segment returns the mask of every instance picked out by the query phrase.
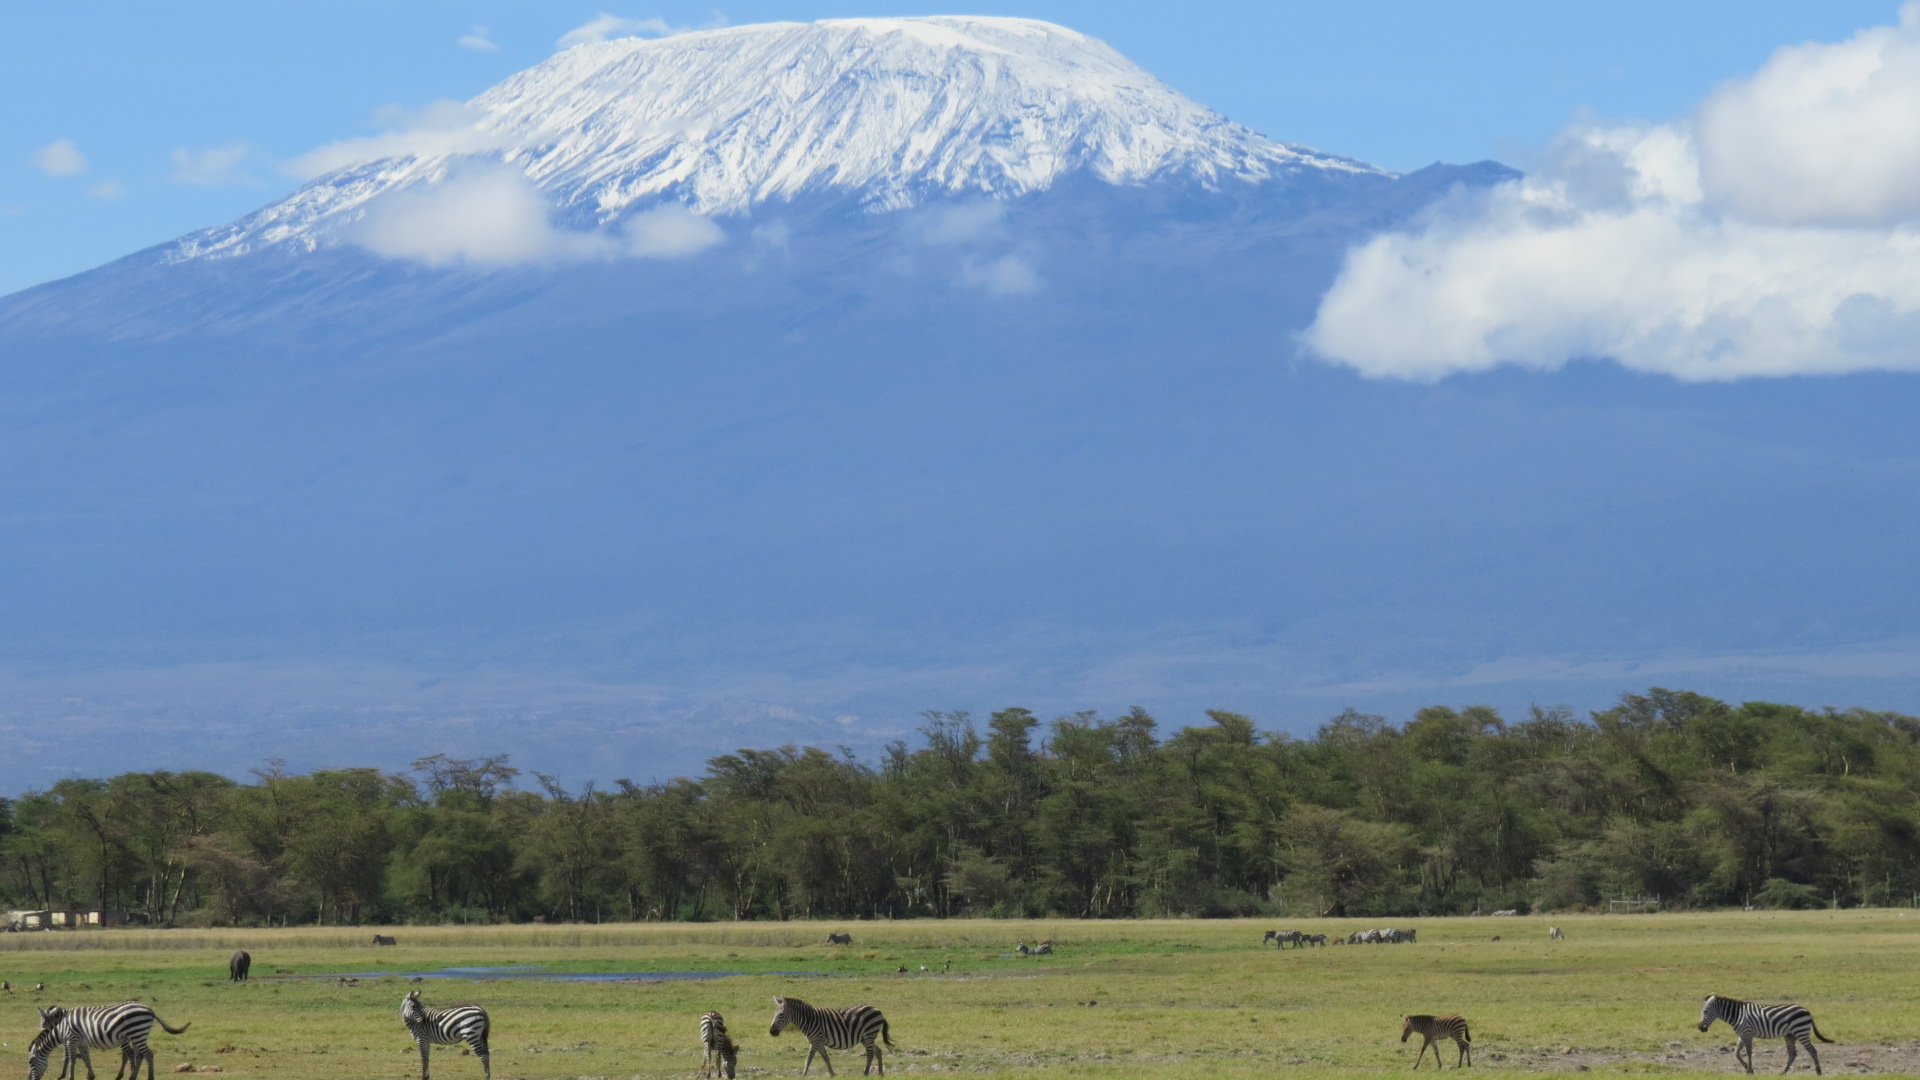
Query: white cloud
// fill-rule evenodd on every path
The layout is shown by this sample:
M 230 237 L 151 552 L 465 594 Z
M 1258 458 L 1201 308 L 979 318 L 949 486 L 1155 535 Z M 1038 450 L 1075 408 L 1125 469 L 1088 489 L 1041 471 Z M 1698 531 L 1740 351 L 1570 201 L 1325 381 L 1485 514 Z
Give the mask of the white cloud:
M 32 159 L 37 166 L 50 176 L 62 177 L 78 175 L 86 171 L 87 160 L 72 140 L 58 140 L 34 152 Z
M 1382 235 L 1354 249 L 1303 340 L 1313 352 L 1372 376 L 1429 379 L 1506 364 L 1551 369 L 1580 358 L 1611 358 L 1631 368 L 1696 380 L 1920 367 L 1920 172 L 1920 4 L 1908 4 L 1898 27 L 1869 30 L 1844 43 L 1784 48 L 1750 79 L 1729 83 L 1704 103 L 1695 122 L 1572 129 L 1530 177 L 1443 205 L 1411 231 Z
M 556 230 L 551 221 L 551 208 L 544 196 L 523 174 L 505 165 L 466 168 L 437 183 L 392 191 L 370 202 L 363 218 L 349 231 L 349 239 L 385 257 L 412 259 L 436 266 L 460 263 L 493 264 L 546 261 L 603 256 L 610 253 L 610 241 L 603 235 Z
M 455 101 L 438 101 L 416 111 L 388 105 L 375 113 L 375 122 L 388 128 L 383 134 L 340 141 L 318 148 L 290 162 L 287 171 L 306 180 L 348 166 L 389 158 L 418 157 L 478 153 L 511 148 L 519 141 L 512 134 L 483 127 L 486 114 Z
M 962 268 L 961 280 L 966 285 L 984 290 L 992 295 L 1003 296 L 1030 294 L 1040 289 L 1043 283 L 1039 275 L 1026 260 L 1015 254 L 1009 254 L 982 264 L 969 260 Z
M 460 47 L 475 51 L 488 52 L 495 52 L 500 51 L 500 45 L 490 40 L 488 28 L 484 26 L 475 26 L 470 32 L 456 39 L 456 44 Z
M 1703 177 L 1709 195 L 1728 208 L 1754 219 L 1786 223 L 1885 224 L 1920 216 L 1920 2 L 1903 5 L 1897 27 L 1873 27 L 1840 44 L 1808 44 L 1780 49 L 1753 78 L 1729 83 L 1712 95 L 1699 111 L 1698 137 Z
M 933 245 L 966 243 L 997 236 L 1001 233 L 1006 211 L 1005 203 L 992 200 L 981 200 L 931 207 L 915 215 L 914 228 L 922 242 Z
M 118 199 L 124 196 L 125 192 L 123 184 L 118 180 L 108 180 L 91 185 L 87 190 L 87 194 L 95 198 L 109 201 Z
M 594 19 L 564 34 L 557 42 L 557 47 L 563 50 L 585 44 L 595 44 L 616 38 L 638 36 L 659 37 L 676 35 L 698 29 L 710 29 L 725 25 L 725 20 L 717 15 L 710 23 L 700 27 L 674 26 L 659 18 L 622 18 L 602 12 Z
M 239 166 L 252 152 L 246 143 L 233 143 L 196 153 L 184 148 L 173 150 L 172 157 L 174 171 L 170 178 L 174 182 L 205 186 L 219 186 L 231 184 L 258 184 L 255 178 L 239 170 Z
M 553 208 L 541 191 L 522 173 L 505 164 L 470 164 L 437 182 L 393 191 L 370 201 L 363 217 L 347 229 L 347 239 L 384 257 L 416 260 L 434 266 L 465 264 L 483 266 L 635 257 L 678 258 L 696 253 L 724 240 L 724 232 L 713 222 L 678 206 L 662 206 L 634 215 L 619 230 L 577 231 L 557 227 L 552 220 Z
M 684 257 L 706 249 L 724 240 L 724 232 L 711 220 L 678 205 L 665 205 L 633 215 L 625 225 L 626 253 L 637 257 L 668 258 Z

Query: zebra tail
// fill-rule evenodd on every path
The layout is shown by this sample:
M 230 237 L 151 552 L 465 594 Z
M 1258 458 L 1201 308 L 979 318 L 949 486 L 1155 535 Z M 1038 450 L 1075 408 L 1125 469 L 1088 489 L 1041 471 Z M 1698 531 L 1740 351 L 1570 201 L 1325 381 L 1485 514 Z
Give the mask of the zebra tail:
M 191 1021 L 186 1023 L 177 1028 L 175 1028 L 169 1025 L 155 1013 L 154 1016 L 157 1023 L 167 1032 L 175 1035 L 184 1033 L 191 1025 Z
M 1834 1041 L 1824 1036 L 1817 1027 L 1817 1023 L 1810 1023 L 1814 1036 L 1820 1041 L 1826 1043 L 1833 1043 Z
M 891 1043 L 889 1024 L 883 1016 L 882 1021 L 882 1039 L 886 1046 L 891 1048 L 895 1045 Z

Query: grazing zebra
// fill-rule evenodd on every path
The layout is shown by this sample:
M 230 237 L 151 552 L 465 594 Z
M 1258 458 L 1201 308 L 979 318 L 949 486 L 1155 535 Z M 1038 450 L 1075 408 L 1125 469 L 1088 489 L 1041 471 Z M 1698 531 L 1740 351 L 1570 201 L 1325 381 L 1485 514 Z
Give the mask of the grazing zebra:
M 884 1076 L 884 1062 L 876 1038 L 892 1048 L 887 1020 L 875 1006 L 865 1004 L 843 1009 L 823 1009 L 814 1007 L 797 998 L 775 996 L 776 1008 L 769 1034 L 777 1037 L 786 1026 L 793 1025 L 808 1039 L 811 1048 L 802 1075 L 807 1073 L 816 1052 L 827 1067 L 830 1077 L 835 1076 L 827 1049 L 850 1049 L 857 1045 L 864 1045 L 866 1053 L 865 1075 L 878 1067 L 879 1075 Z
M 827 940 L 828 944 L 835 945 L 850 945 L 852 941 L 851 933 L 829 933 Z
M 372 939 L 372 946 L 394 946 L 398 944 L 394 937 L 385 935 L 375 934 Z
M 170 1034 L 183 1034 L 191 1023 L 175 1028 L 164 1023 L 150 1007 L 136 1000 L 113 1005 L 64 1009 L 58 1006 L 40 1009 L 42 1028 L 29 1047 L 29 1080 L 42 1080 L 54 1046 L 65 1046 L 62 1077 L 73 1071 L 76 1058 L 87 1066 L 89 1080 L 94 1080 L 95 1074 L 88 1050 L 118 1047 L 122 1052 L 121 1071 L 126 1071 L 131 1061 L 131 1080 L 137 1080 L 140 1062 L 146 1061 L 149 1080 L 154 1080 L 154 1054 L 147 1040 L 156 1022 Z
M 421 992 L 416 990 L 408 993 L 403 1000 L 400 1015 L 418 1046 L 421 1060 L 421 1080 L 428 1080 L 429 1045 L 453 1045 L 465 1042 L 482 1063 L 484 1076 L 490 1080 L 490 1058 L 488 1044 L 490 1021 L 485 1009 L 473 1004 L 458 1004 L 442 1009 L 428 1009 L 420 1000 Z
M 233 952 L 229 962 L 229 969 L 230 981 L 237 982 L 249 981 L 251 957 L 245 950 Z
M 1422 1034 L 1424 1041 L 1414 1068 L 1418 1068 L 1428 1046 L 1433 1047 L 1437 1068 L 1443 1068 L 1437 1043 L 1441 1039 L 1451 1038 L 1458 1047 L 1456 1068 L 1462 1064 L 1471 1065 L 1471 1040 L 1467 1020 L 1456 1014 L 1442 1015 L 1413 1015 L 1404 1017 L 1401 1040 L 1404 1044 L 1415 1033 Z
M 1813 1038 L 1829 1043 L 1834 1042 L 1819 1032 L 1808 1008 L 1793 1004 L 1764 1005 L 1710 994 L 1705 1000 L 1699 1027 L 1702 1032 L 1708 1031 L 1715 1020 L 1725 1020 L 1740 1038 L 1735 1057 L 1751 1075 L 1754 1071 L 1752 1060 L 1754 1038 L 1782 1038 L 1786 1040 L 1787 1060 L 1783 1073 L 1791 1070 L 1797 1055 L 1796 1043 L 1803 1044 L 1818 1076 L 1822 1072 Z
M 1262 940 L 1263 945 L 1271 941 L 1277 948 L 1285 948 L 1289 944 L 1299 947 L 1304 934 L 1297 930 L 1270 931 L 1266 932 Z
M 1303 945 L 1325 947 L 1328 943 L 1328 938 L 1326 934 L 1322 933 L 1304 934 L 1302 938 Z
M 1556 926 L 1550 926 L 1549 931 L 1549 936 L 1550 940 L 1564 940 L 1565 936 L 1562 930 Z
M 1050 939 L 1042 942 L 1033 950 L 1033 955 L 1040 956 L 1047 955 L 1051 955 L 1053 951 L 1053 946 Z
M 734 1080 L 737 1066 L 737 1048 L 728 1035 L 722 1015 L 716 1011 L 709 1011 L 702 1015 L 700 1022 L 700 1035 L 704 1053 L 700 1077 L 704 1080 L 711 1076 L 716 1066 L 727 1080 Z

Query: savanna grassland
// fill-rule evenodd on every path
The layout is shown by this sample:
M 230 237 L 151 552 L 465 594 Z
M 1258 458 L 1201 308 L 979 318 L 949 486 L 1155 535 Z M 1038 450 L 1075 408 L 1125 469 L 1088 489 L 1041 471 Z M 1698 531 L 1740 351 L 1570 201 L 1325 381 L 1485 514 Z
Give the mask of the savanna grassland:
M 1402 919 L 1385 924 L 1418 927 L 1419 943 L 1277 951 L 1258 942 L 1273 921 L 953 921 L 397 929 L 398 947 L 370 948 L 370 930 L 64 932 L 0 936 L 0 975 L 16 986 L 0 1003 L 0 1052 L 23 1069 L 25 1044 L 37 1026 L 36 1005 L 145 1000 L 186 1035 L 155 1034 L 161 1071 L 187 1062 L 237 1075 L 307 1078 L 417 1076 L 417 1056 L 396 1013 L 412 972 L 535 964 L 553 972 L 746 972 L 721 979 L 567 982 L 530 978 L 430 978 L 419 984 L 429 1005 L 474 1000 L 492 1012 L 494 1069 L 498 1077 L 690 1077 L 698 1067 L 697 1015 L 718 1008 L 741 1044 L 742 1076 L 797 1076 L 807 1048 L 793 1032 L 768 1038 L 772 994 L 791 994 L 821 1005 L 878 1004 L 892 1023 L 890 1071 L 1164 1077 L 1268 1075 L 1277 1069 L 1330 1078 L 1408 1069 L 1418 1044 L 1397 1041 L 1401 1013 L 1459 1011 L 1472 1021 L 1477 1069 L 1732 1072 L 1730 1028 L 1696 1032 L 1700 998 L 1709 992 L 1807 1004 L 1834 1045 L 1820 1047 L 1828 1073 L 1920 1072 L 1914 1001 L 1920 1000 L 1920 911 L 1862 910 L 1605 917 Z M 434 1055 L 434 1075 L 449 1080 L 479 1076 L 478 1061 L 443 1048 Z M 229 985 L 224 963 L 234 947 L 254 954 L 253 982 Z M 1058 946 L 1052 957 L 1017 958 L 1013 945 L 1051 936 Z M 1785 1061 L 1778 1041 L 1756 1053 L 1761 1071 Z M 1362 927 L 1358 921 L 1299 924 L 1334 935 Z M 834 1061 L 843 1076 L 860 1069 L 859 1053 L 839 1052 Z M 837 928 L 854 934 L 851 948 L 821 944 Z M 1547 940 L 1550 920 L 1566 930 L 1566 941 Z

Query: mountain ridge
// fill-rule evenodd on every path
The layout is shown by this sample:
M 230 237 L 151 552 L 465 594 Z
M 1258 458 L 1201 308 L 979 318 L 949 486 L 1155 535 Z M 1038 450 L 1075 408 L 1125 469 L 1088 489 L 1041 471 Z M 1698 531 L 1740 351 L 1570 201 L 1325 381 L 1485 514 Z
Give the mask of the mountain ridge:
M 662 201 L 704 214 L 740 214 L 762 204 L 837 192 L 872 210 L 904 209 L 934 198 L 1007 198 L 1040 191 L 1081 170 L 1117 186 L 1182 178 L 1205 185 L 1274 181 L 1317 172 L 1390 177 L 1366 163 L 1268 139 L 1186 98 L 1099 40 L 1037 20 L 942 16 L 764 24 L 577 45 L 484 91 L 465 106 L 470 116 L 422 140 L 416 152 L 394 153 L 391 141 L 367 145 L 374 158 L 334 170 L 240 221 L 183 237 L 168 257 L 179 260 L 234 254 L 281 242 L 314 248 L 383 195 L 437 185 L 474 162 L 498 162 L 522 174 L 552 203 L 557 221 L 577 230 L 597 229 Z

